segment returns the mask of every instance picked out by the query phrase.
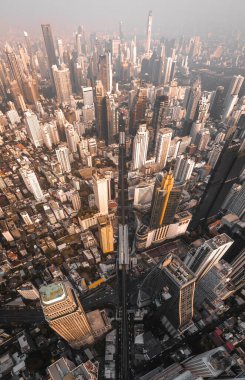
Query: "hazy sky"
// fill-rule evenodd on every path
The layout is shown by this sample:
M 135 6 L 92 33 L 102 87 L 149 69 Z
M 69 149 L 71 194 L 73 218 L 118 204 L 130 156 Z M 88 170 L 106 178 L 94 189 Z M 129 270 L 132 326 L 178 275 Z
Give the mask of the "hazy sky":
M 41 34 L 40 23 L 51 23 L 55 35 L 60 34 L 61 36 L 65 33 L 76 29 L 77 25 L 81 24 L 89 31 L 110 31 L 117 30 L 119 20 L 123 21 L 125 31 L 131 33 L 135 32 L 140 33 L 145 32 L 147 15 L 149 10 L 153 10 L 153 32 L 159 32 L 163 34 L 179 35 L 180 33 L 193 34 L 200 32 L 214 31 L 222 27 L 229 31 L 238 28 L 244 29 L 245 0 L 131 0 L 13 0 L 0 0 L 0 39 L 15 35 L 25 30 L 36 35 Z

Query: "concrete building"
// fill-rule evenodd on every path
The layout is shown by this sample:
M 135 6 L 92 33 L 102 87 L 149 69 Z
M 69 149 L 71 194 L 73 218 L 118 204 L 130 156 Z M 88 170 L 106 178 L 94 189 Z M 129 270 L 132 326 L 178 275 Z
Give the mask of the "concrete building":
M 147 159 L 147 155 L 149 139 L 149 132 L 147 129 L 146 124 L 141 124 L 143 125 L 140 125 L 136 135 L 134 138 L 133 145 L 133 154 L 132 152 L 133 168 L 134 170 L 139 169 L 141 169 L 144 165 Z
M 114 251 L 114 243 L 113 228 L 111 222 L 107 216 L 100 216 L 99 218 L 98 216 L 99 234 L 100 246 L 103 253 L 109 253 Z

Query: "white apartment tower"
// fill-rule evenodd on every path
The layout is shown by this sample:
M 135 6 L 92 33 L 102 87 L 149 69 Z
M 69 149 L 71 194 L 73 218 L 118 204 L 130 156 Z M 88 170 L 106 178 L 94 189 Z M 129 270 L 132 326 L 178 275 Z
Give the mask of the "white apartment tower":
M 62 171 L 65 173 L 69 173 L 71 172 L 71 168 L 69 156 L 69 149 L 64 145 L 60 145 L 56 150 L 56 155 L 58 160 L 61 165 Z
M 95 203 L 101 215 L 107 215 L 108 213 L 108 181 L 105 177 L 101 177 L 97 174 L 94 174 L 92 179 L 93 183 L 93 189 L 95 197 Z
M 21 167 L 19 171 L 27 188 L 34 196 L 37 201 L 43 201 L 45 198 L 43 194 L 42 190 L 39 184 L 38 180 L 34 171 L 28 168 L 24 167 Z
M 36 148 L 42 146 L 43 144 L 43 140 L 41 128 L 36 114 L 29 110 L 24 113 L 25 123 L 27 131 L 28 136 Z
M 141 124 L 143 125 L 140 125 L 135 137 L 134 136 L 133 149 L 133 170 L 140 169 L 144 166 L 147 158 L 148 145 L 149 141 L 149 132 L 146 126 L 146 124 Z
M 158 133 L 157 135 L 156 142 L 155 151 L 156 163 L 162 164 L 163 168 L 166 164 L 166 163 L 168 156 L 172 134 L 172 130 L 169 128 L 161 128 Z
M 195 162 L 191 159 L 182 155 L 181 155 L 177 157 L 175 165 L 173 174 L 176 181 L 182 183 L 190 179 L 191 175 L 195 165 Z

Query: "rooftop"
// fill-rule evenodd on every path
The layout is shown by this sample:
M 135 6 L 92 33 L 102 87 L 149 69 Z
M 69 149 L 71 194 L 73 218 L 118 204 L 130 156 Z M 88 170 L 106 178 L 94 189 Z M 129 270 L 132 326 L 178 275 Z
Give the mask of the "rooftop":
M 62 283 L 54 283 L 44 286 L 42 286 L 39 291 L 41 297 L 42 303 L 47 305 L 51 304 L 55 302 L 58 302 L 64 299 L 66 295 L 65 289 Z

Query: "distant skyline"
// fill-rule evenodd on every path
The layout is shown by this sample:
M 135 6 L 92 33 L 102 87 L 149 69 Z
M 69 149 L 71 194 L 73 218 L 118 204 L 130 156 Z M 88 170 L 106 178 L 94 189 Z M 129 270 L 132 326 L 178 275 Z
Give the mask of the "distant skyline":
M 177 35 L 182 34 L 192 35 L 199 33 L 214 32 L 223 28 L 226 32 L 236 29 L 245 30 L 244 22 L 245 0 L 138 0 L 125 0 L 121 1 L 115 0 L 46 0 L 8 0 L 1 3 L 1 21 L 0 26 L 1 40 L 22 35 L 24 30 L 36 37 L 41 35 L 41 23 L 51 23 L 55 35 L 64 35 L 76 30 L 78 25 L 83 25 L 88 32 L 98 31 L 109 32 L 117 31 L 120 19 L 126 34 L 133 34 L 134 30 L 138 34 L 144 34 L 146 27 L 147 15 L 150 9 L 153 13 L 153 34 Z

